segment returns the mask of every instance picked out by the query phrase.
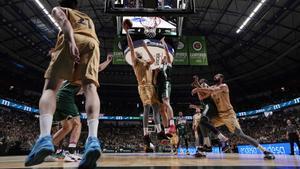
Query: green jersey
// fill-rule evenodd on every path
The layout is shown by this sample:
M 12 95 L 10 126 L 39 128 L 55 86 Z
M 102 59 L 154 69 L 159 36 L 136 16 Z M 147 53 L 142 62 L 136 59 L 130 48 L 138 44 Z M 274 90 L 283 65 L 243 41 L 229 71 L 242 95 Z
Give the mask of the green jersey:
M 187 125 L 186 118 L 184 117 L 178 117 L 177 120 L 177 127 L 179 134 L 179 136 L 182 136 L 187 134 L 187 130 L 186 125 Z
M 54 120 L 59 121 L 65 120 L 68 117 L 75 117 L 80 115 L 77 107 L 75 103 L 75 98 L 76 94 L 80 91 L 81 87 L 82 86 L 74 85 L 67 81 L 65 81 L 59 90 L 56 97 L 57 101 L 57 105 L 55 114 L 54 115 Z

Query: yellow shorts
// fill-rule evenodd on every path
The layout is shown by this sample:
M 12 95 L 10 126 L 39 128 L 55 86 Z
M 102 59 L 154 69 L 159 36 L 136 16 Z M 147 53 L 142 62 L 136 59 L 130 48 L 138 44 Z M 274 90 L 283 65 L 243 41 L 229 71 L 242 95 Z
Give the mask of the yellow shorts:
M 234 133 L 235 130 L 241 128 L 237 118 L 236 115 L 235 111 L 232 108 L 231 110 L 224 112 L 220 113 L 219 116 L 215 117 L 211 119 L 211 122 L 213 126 L 218 127 L 224 125 L 226 126 L 231 133 Z
M 47 70 L 46 71 L 44 77 L 47 79 L 62 79 L 67 80 L 71 82 L 75 82 L 80 85 L 84 81 L 91 81 L 97 86 L 99 86 L 98 77 L 98 73 L 100 58 L 100 54 L 99 43 L 93 38 L 78 34 L 74 34 L 75 40 L 80 53 L 80 63 L 75 65 L 74 61 L 74 57 L 73 59 L 70 54 L 68 45 L 62 40 L 55 48 L 52 54 L 52 58 Z
M 141 100 L 143 104 L 144 105 L 150 104 L 149 105 L 155 104 L 159 104 L 159 103 L 156 92 L 155 93 L 155 89 L 153 85 L 140 85 L 138 86 L 138 90 L 140 97 Z

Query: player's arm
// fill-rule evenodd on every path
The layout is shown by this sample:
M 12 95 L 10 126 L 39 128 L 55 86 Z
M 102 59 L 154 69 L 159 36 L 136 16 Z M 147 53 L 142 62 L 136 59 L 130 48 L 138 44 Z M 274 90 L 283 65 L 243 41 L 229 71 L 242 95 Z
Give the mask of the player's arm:
M 110 63 L 112 60 L 112 54 L 108 54 L 107 57 L 106 61 L 100 64 L 99 67 L 99 72 L 103 71 Z
M 192 104 L 191 105 L 190 103 L 189 108 L 194 109 L 195 109 L 195 110 L 199 108 L 199 106 Z
M 209 93 L 201 93 L 199 92 L 197 93 L 198 95 L 199 100 L 203 100 L 209 97 L 210 97 L 211 94 Z
M 149 66 L 150 65 L 154 63 L 155 61 L 154 57 L 153 56 L 149 50 L 147 45 L 143 40 L 143 47 L 147 53 L 150 59 L 150 61 L 148 61 Z
M 75 60 L 75 62 L 79 62 L 80 60 L 80 56 L 78 48 L 77 48 L 74 36 L 74 32 L 72 27 L 71 24 L 67 18 L 66 14 L 65 13 L 62 8 L 58 7 L 54 7 L 52 11 L 52 15 L 57 22 L 61 28 L 64 35 L 65 43 L 66 41 L 69 46 L 69 48 L 71 56 L 73 56 Z
M 167 63 L 172 64 L 172 63 L 168 49 L 167 43 L 165 41 L 165 37 L 164 37 L 159 41 L 161 41 L 164 47 L 165 53 L 166 53 Z
M 126 33 L 127 40 L 128 46 L 130 50 L 131 58 L 133 64 L 134 66 L 137 60 L 134 50 L 134 47 L 132 39 L 130 35 L 127 27 L 125 26 L 124 25 L 124 29 Z
M 213 91 L 213 89 L 211 88 L 204 88 L 196 87 L 198 88 L 194 88 L 191 93 L 193 95 L 197 93 L 202 93 L 209 94 L 210 95 Z

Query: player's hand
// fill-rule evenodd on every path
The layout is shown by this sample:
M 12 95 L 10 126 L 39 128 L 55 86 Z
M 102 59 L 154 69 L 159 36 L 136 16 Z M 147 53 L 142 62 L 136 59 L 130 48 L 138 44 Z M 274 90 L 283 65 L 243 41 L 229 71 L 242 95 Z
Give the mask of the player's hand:
M 76 63 L 79 63 L 80 61 L 80 57 L 79 48 L 78 50 L 77 46 L 75 42 L 69 42 L 68 44 L 69 46 L 69 50 L 71 55 L 74 59 L 75 64 Z
M 192 95 L 192 96 L 197 93 L 198 88 L 194 88 L 196 89 L 193 89 L 191 93 Z
M 110 52 L 108 55 L 107 53 L 107 59 L 106 60 L 110 62 L 111 60 L 112 62 L 113 56 Z

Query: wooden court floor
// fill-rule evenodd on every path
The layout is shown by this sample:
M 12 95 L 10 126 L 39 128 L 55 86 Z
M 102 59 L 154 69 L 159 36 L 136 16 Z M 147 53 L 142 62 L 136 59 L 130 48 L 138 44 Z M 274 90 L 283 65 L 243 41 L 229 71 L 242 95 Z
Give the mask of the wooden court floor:
M 121 154 L 103 154 L 101 159 L 98 162 L 98 168 L 126 168 L 145 169 L 182 169 L 189 168 L 187 169 L 201 168 L 206 169 L 217 168 L 221 169 L 226 168 L 251 168 L 256 169 L 265 168 L 300 168 L 300 156 L 293 156 L 277 155 L 275 160 L 270 161 L 268 160 L 263 160 L 263 156 L 259 155 L 250 155 L 228 154 L 208 154 L 206 159 L 198 159 L 191 156 L 180 155 L 176 156 L 170 154 L 162 153 L 145 154 L 143 153 L 123 153 Z M 0 157 L 0 169 L 25 168 L 24 165 L 25 156 L 11 156 L 7 157 Z M 60 161 L 58 162 L 46 162 L 40 165 L 30 168 L 40 169 L 38 168 L 45 169 L 47 168 L 52 169 L 75 169 L 78 165 L 78 163 L 68 163 Z

